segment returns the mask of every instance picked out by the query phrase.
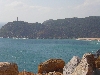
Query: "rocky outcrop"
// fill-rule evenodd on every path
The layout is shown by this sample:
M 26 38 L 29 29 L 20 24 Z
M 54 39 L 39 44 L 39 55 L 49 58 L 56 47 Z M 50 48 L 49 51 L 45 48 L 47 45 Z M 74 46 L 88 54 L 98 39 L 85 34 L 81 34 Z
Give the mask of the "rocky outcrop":
M 96 66 L 96 68 L 100 68 L 100 55 L 96 60 L 95 62 Z
M 20 71 L 18 75 L 36 75 L 34 73 L 25 71 L 22 71 L 21 73 Z
M 50 72 L 46 75 L 64 75 L 62 73 L 58 72 Z
M 74 70 L 78 65 L 80 62 L 80 58 L 76 56 L 72 56 L 74 57 L 69 61 L 71 62 L 67 62 L 69 63 L 65 65 L 63 69 L 63 75 L 71 75 L 74 71 Z
M 93 75 L 93 72 L 95 68 L 95 62 L 94 55 L 90 53 L 85 53 L 87 54 L 84 54 L 81 61 L 77 67 L 76 67 L 74 71 L 71 75 Z
M 42 73 L 35 74 L 38 75 L 64 75 L 62 73 L 58 72 L 54 72 L 56 71 L 52 72 L 46 73 L 40 74 Z
M 57 72 L 61 72 L 62 74 L 65 63 L 62 59 L 50 59 L 42 63 L 38 66 L 38 73 L 42 73 L 40 74 L 45 73 L 47 73 L 56 71 Z
M 65 65 L 65 62 L 61 59 L 50 59 L 42 63 L 38 66 L 38 72 L 39 73 L 35 74 L 31 72 L 24 71 L 20 72 L 18 72 L 18 67 L 16 63 L 2 62 L 0 62 L 0 75 L 100 75 L 100 55 L 99 57 L 95 57 L 95 54 L 90 53 L 86 53 L 86 55 L 85 53 L 80 61 L 80 58 L 76 56 L 72 56 L 74 57 Z
M 18 68 L 17 64 L 13 63 L 5 62 L 0 62 L 0 75 L 18 75 L 19 71 L 18 73 Z

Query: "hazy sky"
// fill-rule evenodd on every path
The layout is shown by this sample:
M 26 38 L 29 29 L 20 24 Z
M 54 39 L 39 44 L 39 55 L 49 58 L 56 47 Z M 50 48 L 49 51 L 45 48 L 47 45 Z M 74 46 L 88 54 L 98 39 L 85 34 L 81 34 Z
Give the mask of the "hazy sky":
M 68 18 L 77 17 L 81 17 L 96 16 L 100 16 L 100 0 L 0 0 L 0 22 L 10 22 L 15 21 L 19 16 L 19 20 L 24 21 L 31 23 L 39 22 L 41 23 L 46 20 L 51 19 L 55 19 L 53 20 L 60 19 Z

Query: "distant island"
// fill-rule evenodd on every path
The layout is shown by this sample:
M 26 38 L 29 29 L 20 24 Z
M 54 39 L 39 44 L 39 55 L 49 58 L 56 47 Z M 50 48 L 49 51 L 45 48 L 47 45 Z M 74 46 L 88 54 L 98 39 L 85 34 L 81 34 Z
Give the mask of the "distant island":
M 55 20 L 51 19 L 47 20 L 42 23 L 37 23 L 39 22 L 34 23 L 30 23 L 22 21 L 18 21 L 18 17 L 17 16 L 17 21 L 9 22 L 3 26 L 1 27 L 0 32 L 0 37 L 5 38 L 21 38 L 36 39 L 66 39 L 81 38 L 100 38 L 100 16 L 88 16 L 90 17 L 80 18 L 75 17 L 71 18 L 59 19 Z

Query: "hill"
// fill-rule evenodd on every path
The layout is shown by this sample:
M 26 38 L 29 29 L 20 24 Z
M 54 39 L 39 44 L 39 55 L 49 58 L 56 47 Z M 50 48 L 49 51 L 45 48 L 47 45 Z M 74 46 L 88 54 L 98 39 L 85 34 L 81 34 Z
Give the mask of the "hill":
M 57 39 L 61 39 L 76 38 L 99 38 L 100 36 L 100 16 L 88 16 L 90 17 L 81 18 L 73 17 L 75 18 L 70 18 L 60 19 L 54 20 L 52 19 L 44 21 L 42 24 L 37 22 L 38 23 L 30 23 L 22 21 L 17 21 L 9 22 L 3 26 L 2 27 L 0 30 L 0 37 L 2 37 L 7 38 L 7 37 L 11 38 L 15 37 L 18 38 L 22 38 L 37 39 L 35 38 L 42 39 L 53 39 L 53 38 Z

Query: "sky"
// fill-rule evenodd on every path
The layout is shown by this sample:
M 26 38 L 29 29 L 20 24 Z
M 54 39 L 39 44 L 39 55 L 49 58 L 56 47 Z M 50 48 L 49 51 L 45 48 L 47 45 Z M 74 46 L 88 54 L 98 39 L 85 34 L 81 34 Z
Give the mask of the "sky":
M 31 23 L 33 23 L 37 22 L 42 23 L 47 20 L 52 19 L 56 20 L 59 19 L 71 18 L 75 17 L 82 18 L 92 16 L 100 16 L 100 0 L 0 0 L 0 22 L 9 22 L 16 21 L 18 16 L 19 21 L 23 21 Z

